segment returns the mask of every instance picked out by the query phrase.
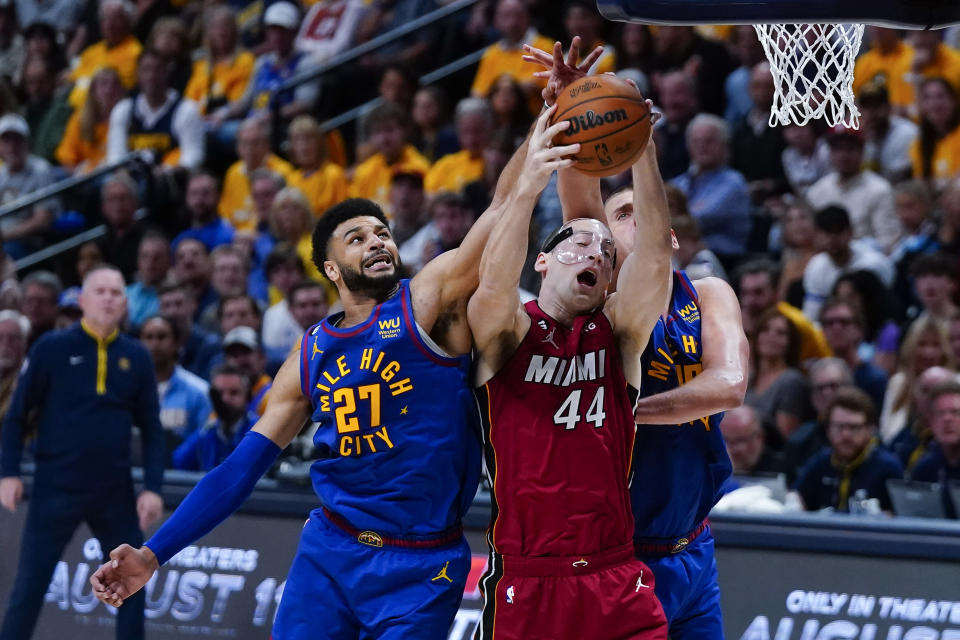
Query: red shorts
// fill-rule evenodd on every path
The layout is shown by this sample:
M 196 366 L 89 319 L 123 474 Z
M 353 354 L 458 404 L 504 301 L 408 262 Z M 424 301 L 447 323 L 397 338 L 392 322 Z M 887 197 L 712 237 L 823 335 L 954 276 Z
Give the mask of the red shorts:
M 479 640 L 625 640 L 630 639 L 667 640 L 667 622 L 661 605 L 654 592 L 654 578 L 651 570 L 641 561 L 635 559 L 631 543 L 592 556 L 537 558 L 507 557 L 494 553 L 492 562 L 480 583 L 484 598 L 483 614 L 475 637 Z

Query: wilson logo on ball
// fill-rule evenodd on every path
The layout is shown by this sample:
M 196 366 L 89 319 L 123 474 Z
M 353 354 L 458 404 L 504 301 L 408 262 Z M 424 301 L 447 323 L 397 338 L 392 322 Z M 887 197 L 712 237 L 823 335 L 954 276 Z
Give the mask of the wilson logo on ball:
M 571 124 L 565 133 L 567 136 L 576 134 L 582 131 L 586 131 L 607 124 L 626 121 L 628 117 L 625 109 L 616 109 L 599 114 L 591 110 L 581 115 L 572 117 L 567 119 Z

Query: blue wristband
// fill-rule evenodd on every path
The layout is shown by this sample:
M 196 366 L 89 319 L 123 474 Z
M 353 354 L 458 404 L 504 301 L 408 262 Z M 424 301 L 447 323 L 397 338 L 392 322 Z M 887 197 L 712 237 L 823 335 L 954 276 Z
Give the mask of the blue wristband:
M 250 431 L 244 437 L 233 452 L 218 466 L 203 477 L 171 516 L 145 544 L 155 555 L 161 566 L 182 549 L 208 533 L 235 511 L 249 496 L 260 477 L 268 470 L 281 451 L 280 447 L 259 432 Z

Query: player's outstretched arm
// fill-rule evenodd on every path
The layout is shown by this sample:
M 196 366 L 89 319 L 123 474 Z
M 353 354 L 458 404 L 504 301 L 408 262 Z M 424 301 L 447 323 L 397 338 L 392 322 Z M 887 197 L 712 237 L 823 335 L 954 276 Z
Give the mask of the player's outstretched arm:
M 639 389 L 641 381 L 640 357 L 658 318 L 665 309 L 669 291 L 672 245 L 668 204 L 658 166 L 656 151 L 651 128 L 651 137 L 643 153 L 632 168 L 634 191 L 633 213 L 636 225 L 632 252 L 625 260 L 618 276 L 617 293 L 611 295 L 605 309 L 618 336 L 627 382 Z
M 547 84 L 542 93 L 546 105 L 551 106 L 555 104 L 558 96 L 569 85 L 588 75 L 588 71 L 603 52 L 603 47 L 596 47 L 581 64 L 577 64 L 580 54 L 581 38 L 575 35 L 565 61 L 563 56 L 561 43 L 556 41 L 552 54 L 524 44 L 524 50 L 528 53 L 522 57 L 525 61 L 542 66 L 546 70 L 537 72 L 535 76 L 547 79 Z M 591 218 L 604 222 L 603 207 L 599 178 L 589 176 L 578 171 L 572 167 L 559 170 L 557 187 L 565 222 L 578 218 Z
M 101 566 L 90 578 L 94 593 L 100 601 L 116 606 L 143 587 L 157 568 L 186 546 L 205 535 L 235 511 L 251 493 L 257 481 L 270 467 L 280 452 L 298 433 L 310 415 L 310 403 L 300 390 L 300 355 L 299 350 L 289 356 L 274 381 L 269 402 L 263 416 L 224 462 L 204 476 L 160 529 L 139 550 L 123 544 L 111 552 L 109 561 Z
M 742 326 L 739 303 L 731 287 L 719 278 L 706 278 L 694 282 L 699 299 L 702 345 L 701 363 L 704 369 L 696 377 L 675 389 L 640 399 L 635 407 L 635 421 L 640 424 L 681 424 L 740 406 L 747 388 L 748 344 Z
M 529 326 L 529 317 L 525 314 L 517 291 L 525 258 L 529 227 L 533 209 L 539 195 L 548 182 L 553 171 L 569 166 L 574 161 L 563 156 L 577 152 L 579 145 L 551 147 L 551 142 L 555 135 L 569 126 L 567 121 L 548 126 L 549 120 L 556 107 L 550 107 L 539 116 L 530 139 L 528 152 L 517 180 L 507 201 L 508 211 L 493 231 L 481 258 L 479 272 L 479 285 L 468 303 L 467 314 L 469 324 L 480 359 L 476 383 L 481 384 L 491 377 L 514 350 Z
M 498 179 L 496 190 L 490 205 L 473 225 L 459 247 L 446 252 L 427 263 L 411 282 L 411 290 L 415 319 L 424 330 L 431 332 L 438 317 L 455 305 L 463 303 L 478 285 L 478 266 L 483 251 L 491 232 L 506 208 L 506 201 L 526 158 L 530 133 L 527 138 L 513 154 Z M 469 343 L 470 337 L 464 339 Z

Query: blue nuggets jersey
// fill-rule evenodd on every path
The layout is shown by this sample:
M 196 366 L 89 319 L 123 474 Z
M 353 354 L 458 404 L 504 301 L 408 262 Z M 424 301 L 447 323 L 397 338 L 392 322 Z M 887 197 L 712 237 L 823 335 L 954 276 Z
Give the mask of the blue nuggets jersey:
M 363 324 L 343 329 L 335 327 L 343 313 L 328 318 L 307 330 L 301 344 L 301 391 L 310 398 L 313 408 L 312 420 L 319 424 L 313 441 L 320 457 L 311 467 L 312 484 L 324 507 L 343 517 L 356 527 L 396 536 L 432 535 L 455 526 L 474 498 L 479 479 L 481 454 L 477 414 L 467 380 L 470 364 L 469 355 L 453 358 L 441 356 L 425 342 L 414 322 L 408 279 L 401 281 L 396 294 L 376 307 Z
M 683 535 L 693 530 L 707 515 L 722 494 L 721 488 L 731 473 L 732 468 L 719 427 L 721 413 L 679 425 L 637 425 L 634 455 L 634 475 L 631 491 L 637 538 L 668 538 Z M 702 372 L 701 357 L 702 353 L 700 312 L 697 292 L 684 272 L 675 271 L 669 315 L 658 320 L 642 358 L 643 375 L 640 396 L 646 397 L 674 389 Z

